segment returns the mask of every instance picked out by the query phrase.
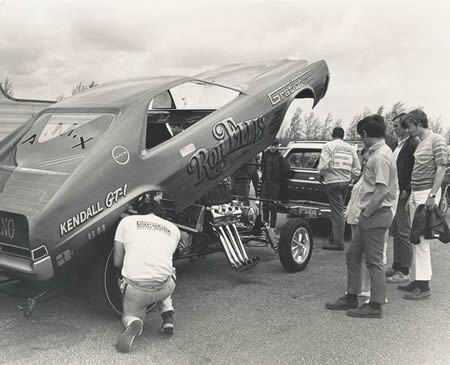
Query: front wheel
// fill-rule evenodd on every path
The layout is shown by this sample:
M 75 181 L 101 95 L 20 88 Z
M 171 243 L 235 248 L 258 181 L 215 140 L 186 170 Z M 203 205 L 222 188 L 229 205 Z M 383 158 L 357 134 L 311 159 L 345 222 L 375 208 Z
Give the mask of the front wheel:
M 300 218 L 296 218 L 288 221 L 285 225 L 281 227 L 279 246 L 279 257 L 282 265 L 285 270 L 290 273 L 304 270 L 308 264 L 312 254 L 313 246 L 313 239 L 310 227 L 306 221 Z

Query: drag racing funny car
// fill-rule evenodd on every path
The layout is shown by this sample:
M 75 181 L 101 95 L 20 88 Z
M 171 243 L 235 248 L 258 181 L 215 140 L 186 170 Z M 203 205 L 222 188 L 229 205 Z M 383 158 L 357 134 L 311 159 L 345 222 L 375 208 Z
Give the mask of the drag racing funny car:
M 227 66 L 192 77 L 153 77 L 104 84 L 55 104 L 48 104 L 0 142 L 0 272 L 10 278 L 34 282 L 51 280 L 73 269 L 84 274 L 87 263 L 94 262 L 101 285 L 102 296 L 116 311 L 120 311 L 120 297 L 109 257 L 115 229 L 122 215 L 147 192 L 162 192 L 166 217 L 190 234 L 190 239 L 177 252 L 177 259 L 222 251 L 234 269 L 241 270 L 253 265 L 256 261 L 247 255 L 244 237 L 257 239 L 258 232 L 243 229 L 239 222 L 245 221 L 249 229 L 255 212 L 230 200 L 211 199 L 207 196 L 243 164 L 270 145 L 277 134 L 290 103 L 296 98 L 312 98 L 315 106 L 326 93 L 330 74 L 324 60 L 313 63 L 295 60 L 285 60 L 268 64 Z M 312 245 L 302 243 L 307 230 L 296 231 L 296 226 L 291 221 L 286 247 L 279 247 L 283 265 L 289 272 L 303 269 L 309 259 Z M 24 106 L 27 102 L 10 100 L 6 111 L 0 107 L 0 123 L 16 105 Z

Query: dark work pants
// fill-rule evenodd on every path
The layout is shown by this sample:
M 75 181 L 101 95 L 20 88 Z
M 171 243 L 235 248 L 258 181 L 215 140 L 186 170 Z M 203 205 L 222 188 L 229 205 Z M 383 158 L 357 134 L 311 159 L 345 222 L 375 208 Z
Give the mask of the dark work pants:
M 249 201 L 248 197 L 250 192 L 250 179 L 244 179 L 241 178 L 237 179 L 232 179 L 232 194 L 235 195 L 241 196 L 241 200 L 243 201 L 245 205 L 249 205 Z
M 330 183 L 325 185 L 326 192 L 331 209 L 332 238 L 332 242 L 330 242 L 331 245 L 342 246 L 344 243 L 345 221 L 344 213 L 345 205 L 345 200 L 346 194 L 348 190 L 348 183 Z
M 405 274 L 409 274 L 409 269 L 411 265 L 412 255 L 412 247 L 409 238 L 411 227 L 410 217 L 409 215 L 408 198 L 406 199 L 399 199 L 395 216 L 392 224 L 391 231 L 393 238 L 393 269 L 397 271 L 401 271 Z
M 361 273 L 362 255 L 364 252 L 366 259 L 366 264 L 369 272 L 371 287 L 370 297 L 372 302 L 383 304 L 385 300 L 385 277 L 383 260 L 383 256 L 385 237 L 387 231 L 392 222 L 393 216 L 391 208 L 385 207 L 381 208 L 368 218 L 361 216 L 359 222 L 359 239 L 353 239 L 349 248 L 346 253 L 347 273 L 347 293 L 357 295 L 361 288 Z
M 279 182 L 271 181 L 267 181 L 263 183 L 262 192 L 262 198 L 266 199 L 279 200 L 281 190 L 281 186 Z M 269 201 L 263 201 L 263 221 L 269 223 L 271 228 L 273 228 L 276 226 L 277 212 L 277 207 L 273 202 Z
M 268 222 L 271 228 L 275 228 L 276 224 L 277 216 L 277 209 L 275 204 L 271 202 L 264 202 L 263 205 L 263 220 L 264 222 Z

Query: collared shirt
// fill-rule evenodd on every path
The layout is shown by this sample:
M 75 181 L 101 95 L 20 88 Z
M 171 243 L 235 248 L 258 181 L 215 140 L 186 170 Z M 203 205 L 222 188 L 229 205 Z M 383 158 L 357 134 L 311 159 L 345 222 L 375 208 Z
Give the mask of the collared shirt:
M 396 166 L 391 149 L 387 146 L 384 140 L 381 140 L 370 147 L 368 151 L 368 159 L 363 172 L 360 194 L 360 208 L 363 209 L 367 207 L 372 198 L 377 184 L 381 184 L 388 187 L 388 193 L 381 203 L 380 207 L 392 207 L 395 205 L 398 193 L 398 182 Z
M 444 166 L 447 164 L 448 156 L 448 150 L 444 137 L 431 131 L 419 143 L 414 153 L 415 161 L 411 179 L 411 187 L 413 191 L 420 191 L 432 189 L 436 173 L 438 166 Z
M 408 140 L 409 136 L 406 137 L 398 141 L 398 144 L 393 153 L 393 157 L 396 162 L 398 158 L 398 156 L 406 141 Z
M 357 176 L 360 174 L 361 168 L 360 162 L 357 153 L 356 148 L 340 139 L 335 139 L 325 144 L 322 150 L 318 167 L 319 172 L 324 178 L 324 184 L 343 182 L 350 182 L 352 176 Z
M 125 217 L 119 224 L 115 234 L 115 241 L 122 242 L 125 252 L 123 263 L 122 272 L 123 277 L 134 282 L 161 284 L 174 274 L 172 258 L 180 239 L 180 231 L 176 225 L 153 214 L 145 215 L 133 215 Z

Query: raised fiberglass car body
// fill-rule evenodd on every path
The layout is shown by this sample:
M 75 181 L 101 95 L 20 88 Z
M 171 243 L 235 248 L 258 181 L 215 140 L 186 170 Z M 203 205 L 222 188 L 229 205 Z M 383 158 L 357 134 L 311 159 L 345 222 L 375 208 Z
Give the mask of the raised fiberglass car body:
M 0 270 L 12 276 L 33 279 L 49 279 L 76 257 L 114 229 L 121 215 L 136 198 L 149 191 L 163 191 L 164 197 L 174 202 L 177 211 L 181 211 L 195 202 L 218 182 L 270 145 L 279 129 L 286 111 L 292 100 L 297 97 L 314 98 L 314 105 L 325 95 L 329 78 L 328 69 L 324 60 L 309 64 L 305 61 L 286 60 L 262 65 L 232 65 L 192 77 L 156 77 L 106 84 L 46 107 L 0 142 Z M 0 123 L 5 114 L 0 107 Z

